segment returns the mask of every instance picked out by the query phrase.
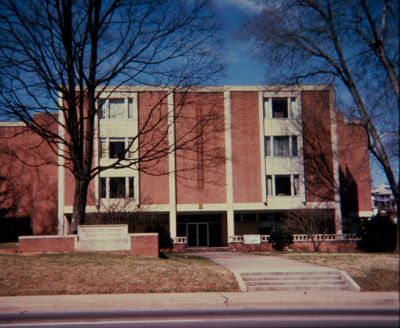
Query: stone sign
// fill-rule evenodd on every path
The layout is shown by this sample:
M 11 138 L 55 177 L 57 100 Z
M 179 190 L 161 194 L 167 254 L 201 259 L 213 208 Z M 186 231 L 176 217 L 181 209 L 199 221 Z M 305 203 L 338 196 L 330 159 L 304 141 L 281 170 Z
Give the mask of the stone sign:
M 261 237 L 260 235 L 252 234 L 253 235 L 247 234 L 249 235 L 243 235 L 243 243 L 246 244 L 261 244 Z
M 83 251 L 108 251 L 131 250 L 131 242 L 130 238 L 128 234 L 128 225 L 87 225 L 85 226 L 78 226 L 78 236 L 76 244 L 76 249 Z

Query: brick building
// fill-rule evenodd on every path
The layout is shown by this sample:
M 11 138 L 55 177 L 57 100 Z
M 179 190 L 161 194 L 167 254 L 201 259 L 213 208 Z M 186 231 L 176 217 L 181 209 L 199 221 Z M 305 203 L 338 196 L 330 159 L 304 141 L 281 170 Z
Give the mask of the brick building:
M 342 115 L 334 109 L 334 90 L 328 86 L 279 87 L 275 86 L 231 86 L 201 88 L 186 92 L 169 93 L 158 88 L 124 87 L 103 94 L 99 104 L 101 111 L 96 121 L 95 154 L 94 165 L 106 166 L 123 157 L 122 163 L 138 158 L 158 149 L 160 156 L 153 156 L 147 161 L 140 161 L 136 166 L 103 171 L 91 182 L 87 206 L 88 221 L 104 220 L 110 212 L 123 212 L 131 221 L 130 228 L 136 232 L 144 231 L 151 225 L 161 226 L 175 238 L 186 241 L 189 247 L 224 246 L 235 236 L 246 234 L 267 234 L 282 223 L 289 212 L 305 209 L 325 212 L 331 220 L 330 232 L 338 234 L 346 233 L 348 218 L 371 215 L 371 187 L 366 136 L 362 128 L 345 122 Z M 33 191 L 25 198 L 34 198 L 33 203 L 26 199 L 21 210 L 32 218 L 33 233 L 48 232 L 66 234 L 69 230 L 72 210 L 74 185 L 72 177 L 62 158 L 43 150 L 49 145 L 41 143 L 42 152 L 35 151 L 35 157 L 44 152 L 49 158 L 46 162 L 57 162 L 64 165 L 59 167 L 52 165 L 25 167 L 24 173 L 39 181 L 32 183 Z M 5 161 L 4 148 L 18 148 L 20 144 L 28 144 L 34 139 L 27 131 L 3 142 L 1 160 Z M 27 128 L 16 124 L 3 123 L 0 128 L 1 137 L 9 136 L 17 130 Z M 22 164 L 16 164 L 8 171 L 0 171 L 3 176 L 16 175 Z M 33 156 L 25 151 L 21 149 L 20 157 Z M 59 125 L 58 133 L 64 133 Z M 146 132 L 146 126 L 154 127 Z M 129 145 L 132 151 L 125 151 Z

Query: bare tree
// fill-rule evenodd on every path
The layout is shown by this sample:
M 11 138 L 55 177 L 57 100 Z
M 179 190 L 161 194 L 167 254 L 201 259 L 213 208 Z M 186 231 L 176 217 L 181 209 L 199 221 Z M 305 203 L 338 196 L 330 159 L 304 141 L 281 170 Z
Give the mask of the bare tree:
M 30 0 L 19 2 L 5 0 L 0 3 L 0 76 L 2 87 L 0 94 L 0 112 L 3 118 L 13 120 L 18 119 L 47 142 L 53 151 L 64 157 L 66 167 L 72 172 L 75 180 L 73 219 L 76 225 L 84 223 L 89 182 L 105 169 L 129 167 L 139 169 L 139 156 L 129 160 L 119 159 L 107 167 L 93 165 L 94 148 L 95 118 L 100 112 L 99 100 L 108 97 L 122 85 L 135 85 L 158 86 L 160 91 L 159 101 L 149 110 L 137 135 L 131 139 L 126 152 L 138 152 L 139 137 L 141 142 L 140 169 L 149 168 L 172 151 L 188 148 L 206 131 L 214 132 L 208 123 L 215 115 L 205 113 L 192 128 L 172 145 L 166 143 L 169 126 L 164 125 L 169 113 L 161 110 L 169 94 L 177 92 L 185 93 L 190 87 L 214 80 L 221 69 L 215 49 L 216 26 L 211 8 L 206 0 L 182 1 L 138 0 L 68 0 L 42 1 Z M 175 119 L 182 114 L 182 110 L 178 109 L 174 112 Z M 42 113 L 49 115 L 47 121 L 40 118 Z M 60 133 L 53 126 L 59 126 L 66 133 Z
M 359 0 L 355 1 L 334 0 L 290 0 L 277 2 L 265 0 L 259 2 L 264 4 L 264 10 L 249 23 L 248 35 L 254 37 L 256 53 L 261 59 L 281 69 L 267 72 L 272 82 L 298 83 L 311 82 L 337 83 L 339 92 L 348 92 L 350 103 L 348 114 L 353 119 L 358 119 L 368 135 L 370 153 L 377 159 L 385 174 L 394 195 L 397 206 L 397 218 L 400 210 L 400 180 L 396 177 L 398 161 L 399 133 L 398 127 L 400 98 L 399 93 L 399 72 L 398 68 L 399 54 L 399 1 L 382 0 L 378 1 Z
M 330 233 L 332 231 L 333 223 L 332 221 L 333 215 L 332 211 L 321 209 L 306 209 L 302 210 L 288 212 L 284 222 L 285 227 L 292 233 L 297 234 L 302 234 L 306 235 L 308 239 L 312 242 L 313 246 L 314 252 L 318 252 L 323 239 L 317 235 Z

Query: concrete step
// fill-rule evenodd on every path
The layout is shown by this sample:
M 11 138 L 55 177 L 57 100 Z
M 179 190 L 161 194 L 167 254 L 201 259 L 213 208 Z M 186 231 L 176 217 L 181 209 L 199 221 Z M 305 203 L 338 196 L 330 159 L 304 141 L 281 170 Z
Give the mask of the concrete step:
M 261 276 L 265 275 L 276 276 L 287 276 L 306 275 L 311 276 L 324 274 L 322 275 L 338 275 L 337 271 L 331 271 L 325 270 L 327 271 L 274 271 L 254 272 L 241 272 L 241 276 L 244 277 Z
M 348 287 L 345 285 L 333 285 L 329 284 L 327 285 L 293 285 L 295 286 L 289 285 L 282 285 L 260 286 L 248 286 L 247 289 L 249 291 L 288 291 L 309 290 L 348 290 Z
M 266 280 L 262 281 L 258 281 L 246 282 L 247 287 L 254 286 L 265 286 L 282 285 L 289 286 L 289 285 L 293 286 L 300 285 L 313 285 L 317 286 L 330 285 L 345 285 L 345 282 L 342 280 L 331 280 L 325 279 L 327 280 L 317 280 L 311 281 L 301 280 L 279 281 L 280 282 L 274 281 L 270 281 Z
M 280 281 L 301 280 L 325 280 L 329 279 L 336 280 L 341 280 L 342 278 L 338 275 L 314 275 L 310 276 L 306 275 L 290 275 L 292 276 L 286 275 L 279 276 L 269 275 L 261 275 L 257 276 L 246 276 L 242 277 L 243 281 L 247 282 L 258 281 L 270 280 L 271 281 Z
M 187 247 L 185 250 L 185 252 L 194 252 L 192 253 L 199 252 L 218 252 L 225 251 L 227 252 L 232 250 L 228 247 L 223 247 L 223 246 L 221 247 Z
M 345 279 L 339 271 L 324 270 L 322 271 L 281 271 L 273 272 L 246 272 L 240 273 L 241 278 L 245 286 L 247 291 L 257 291 L 268 290 L 272 291 L 277 290 L 292 291 L 301 290 L 349 290 L 350 288 Z

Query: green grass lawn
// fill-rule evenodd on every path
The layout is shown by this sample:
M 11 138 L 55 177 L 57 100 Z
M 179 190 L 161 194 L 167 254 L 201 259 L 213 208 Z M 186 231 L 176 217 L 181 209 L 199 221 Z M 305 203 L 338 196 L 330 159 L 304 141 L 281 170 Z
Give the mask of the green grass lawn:
M 324 266 L 335 268 L 346 271 L 360 286 L 363 291 L 399 291 L 399 254 L 387 253 L 285 253 L 284 256 L 293 259 Z
M 220 292 L 233 291 L 239 291 L 232 273 L 208 260 L 193 256 L 169 255 L 167 259 L 161 259 L 120 255 L 98 254 L 78 254 L 17 255 L 0 255 L 0 296 L 13 295 L 43 295 L 66 294 L 82 294 L 139 293 L 200 292 L 216 291 Z

